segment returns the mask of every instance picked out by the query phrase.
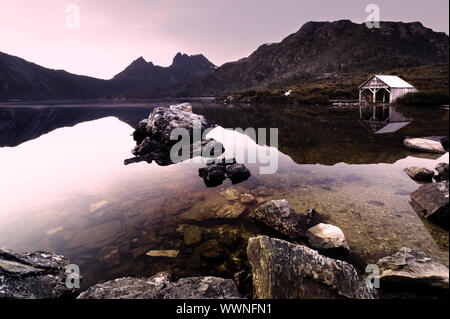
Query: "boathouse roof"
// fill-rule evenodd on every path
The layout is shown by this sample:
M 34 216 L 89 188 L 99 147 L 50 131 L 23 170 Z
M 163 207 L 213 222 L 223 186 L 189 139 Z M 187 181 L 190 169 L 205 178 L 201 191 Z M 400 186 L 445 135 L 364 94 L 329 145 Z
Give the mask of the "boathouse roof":
M 373 75 L 360 86 L 361 87 L 374 77 L 376 77 L 377 78 L 388 86 L 392 88 L 414 88 L 413 86 L 399 77 L 395 75 Z

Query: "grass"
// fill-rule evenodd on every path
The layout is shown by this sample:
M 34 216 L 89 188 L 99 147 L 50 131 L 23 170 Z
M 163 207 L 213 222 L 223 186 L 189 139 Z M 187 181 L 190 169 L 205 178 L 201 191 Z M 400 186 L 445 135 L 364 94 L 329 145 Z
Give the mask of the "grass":
M 331 100 L 358 100 L 358 87 L 373 74 L 366 72 L 355 72 L 353 73 L 335 73 L 328 76 L 328 78 L 300 82 L 282 86 L 258 90 L 250 90 L 239 92 L 232 94 L 234 100 L 239 102 L 264 103 L 312 104 L 329 104 Z M 419 90 L 418 94 L 409 95 L 399 101 L 405 105 L 417 104 L 418 105 L 433 105 L 448 104 L 449 77 L 449 67 L 448 63 L 442 63 L 415 67 L 403 68 L 378 72 L 384 74 L 397 75 L 414 86 Z M 218 101 L 224 101 L 227 96 L 219 96 Z M 286 97 L 284 93 L 291 89 L 291 94 Z

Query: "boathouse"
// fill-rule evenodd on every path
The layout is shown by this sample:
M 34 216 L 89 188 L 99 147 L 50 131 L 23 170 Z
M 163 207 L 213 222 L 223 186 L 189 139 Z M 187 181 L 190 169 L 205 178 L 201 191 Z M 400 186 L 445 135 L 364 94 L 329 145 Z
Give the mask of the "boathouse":
M 362 103 L 366 102 L 377 103 L 394 103 L 400 97 L 408 93 L 419 92 L 416 88 L 399 77 L 395 75 L 372 75 L 369 79 L 364 82 L 359 88 L 359 102 Z

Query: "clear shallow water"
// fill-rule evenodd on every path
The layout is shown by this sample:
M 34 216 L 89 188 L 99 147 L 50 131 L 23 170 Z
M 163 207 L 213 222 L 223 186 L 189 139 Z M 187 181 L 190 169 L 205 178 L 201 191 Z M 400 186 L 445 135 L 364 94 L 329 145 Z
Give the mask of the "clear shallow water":
M 0 108 L 0 208 L 0 247 L 24 250 L 49 250 L 66 255 L 71 261 L 81 266 L 84 288 L 98 281 L 123 276 L 151 275 L 157 271 L 168 270 L 179 275 L 209 274 L 230 277 L 237 271 L 248 268 L 245 253 L 247 239 L 256 234 L 278 235 L 246 218 L 235 220 L 213 219 L 214 212 L 226 205 L 237 205 L 238 200 L 227 200 L 226 189 L 252 194 L 258 202 L 247 204 L 251 209 L 271 199 L 286 198 L 297 211 L 315 208 L 326 221 L 342 228 L 352 250 L 350 261 L 361 267 L 404 246 L 422 250 L 448 265 L 448 233 L 421 219 L 409 205 L 409 194 L 420 186 L 403 172 L 404 167 L 416 165 L 432 168 L 439 162 L 448 162 L 448 153 L 441 156 L 408 153 L 400 144 L 405 135 L 448 135 L 448 111 L 425 112 L 421 109 L 411 109 L 404 111 L 413 122 L 399 132 L 376 137 L 359 122 L 358 109 L 343 109 L 304 107 L 229 107 L 211 104 L 194 104 L 194 112 L 203 114 L 220 126 L 209 134 L 224 144 L 228 156 L 234 156 L 230 141 L 235 139 L 249 149 L 264 148 L 246 136 L 223 129 L 230 127 L 279 127 L 278 172 L 273 175 L 260 175 L 258 164 L 246 164 L 252 173 L 249 180 L 234 186 L 228 181 L 215 188 L 206 188 L 197 170 L 205 164 L 184 163 L 163 167 L 145 162 L 125 166 L 122 161 L 131 156 L 133 126 L 150 112 L 153 106 L 130 107 Z M 148 257 L 145 252 L 158 249 L 179 250 L 177 258 Z

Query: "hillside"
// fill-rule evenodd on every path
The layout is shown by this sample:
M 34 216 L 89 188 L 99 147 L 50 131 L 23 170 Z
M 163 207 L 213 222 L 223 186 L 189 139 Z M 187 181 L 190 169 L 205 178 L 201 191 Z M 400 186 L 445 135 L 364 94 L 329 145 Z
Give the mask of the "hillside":
M 110 93 L 107 85 L 107 81 L 85 76 L 75 75 L 62 70 L 55 70 L 46 68 L 17 57 L 0 52 L 0 100 L 18 99 L 81 99 L 92 98 L 106 95 Z

